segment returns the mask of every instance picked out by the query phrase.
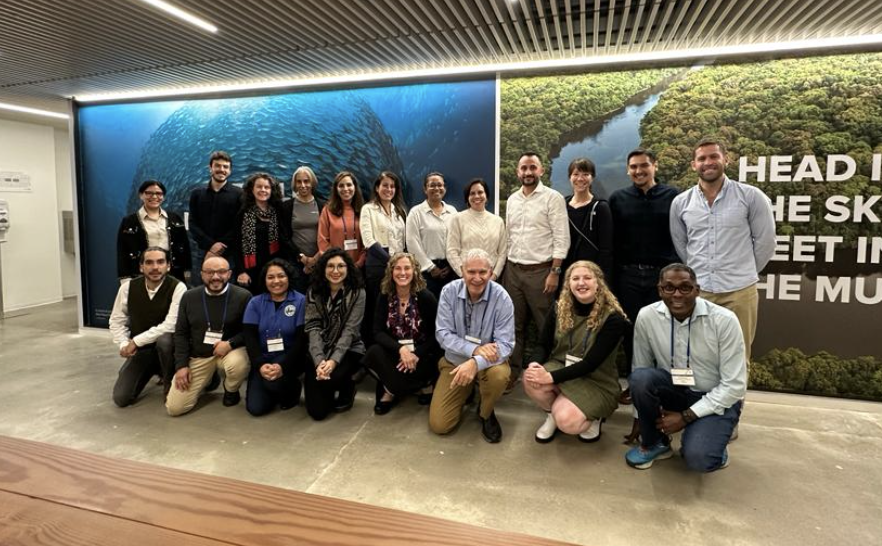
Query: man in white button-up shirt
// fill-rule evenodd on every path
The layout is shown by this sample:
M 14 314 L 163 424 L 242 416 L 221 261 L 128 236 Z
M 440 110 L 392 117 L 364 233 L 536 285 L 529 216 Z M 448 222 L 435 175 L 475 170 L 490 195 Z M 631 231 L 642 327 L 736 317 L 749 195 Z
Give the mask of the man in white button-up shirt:
M 523 365 L 525 331 L 531 317 L 540 330 L 553 302 L 561 275 L 561 264 L 566 256 L 570 245 L 569 227 L 565 200 L 559 192 L 542 184 L 541 177 L 544 171 L 540 158 L 534 152 L 526 152 L 519 158 L 517 175 L 522 187 L 509 197 L 506 207 L 506 226 L 508 241 L 508 257 L 504 273 L 503 284 L 514 304 L 516 344 L 511 360 L 512 375 L 506 392 L 510 392 L 516 383 Z

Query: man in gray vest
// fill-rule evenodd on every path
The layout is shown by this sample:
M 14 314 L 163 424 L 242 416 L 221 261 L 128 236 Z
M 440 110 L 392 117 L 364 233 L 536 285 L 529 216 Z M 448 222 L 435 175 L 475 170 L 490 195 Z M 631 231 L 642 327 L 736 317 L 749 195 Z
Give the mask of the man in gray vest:
M 168 393 L 175 370 L 173 356 L 173 342 L 172 337 L 177 319 L 179 303 L 186 289 L 183 283 L 168 275 L 170 266 L 168 251 L 160 247 L 149 247 L 141 254 L 139 267 L 141 275 L 123 283 L 120 287 L 113 306 L 109 326 L 114 341 L 119 347 L 119 355 L 127 359 L 121 368 L 113 392 L 113 402 L 120 407 L 126 407 L 134 403 L 153 375 L 159 375 L 163 382 L 164 393 Z

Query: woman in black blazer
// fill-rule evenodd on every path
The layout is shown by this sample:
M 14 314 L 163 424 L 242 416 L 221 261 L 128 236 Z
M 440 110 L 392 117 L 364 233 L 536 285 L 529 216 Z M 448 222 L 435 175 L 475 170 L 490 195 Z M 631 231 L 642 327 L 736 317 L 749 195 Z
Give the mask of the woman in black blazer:
M 165 210 L 161 207 L 166 191 L 165 187 L 160 181 L 148 180 L 140 185 L 138 192 L 143 205 L 138 211 L 123 218 L 118 231 L 117 244 L 117 264 L 118 276 L 121 280 L 141 275 L 139 266 L 141 253 L 150 246 L 157 246 L 168 250 L 171 258 L 170 273 L 180 281 L 188 281 L 191 264 L 190 247 L 187 231 L 183 220 L 178 214 Z

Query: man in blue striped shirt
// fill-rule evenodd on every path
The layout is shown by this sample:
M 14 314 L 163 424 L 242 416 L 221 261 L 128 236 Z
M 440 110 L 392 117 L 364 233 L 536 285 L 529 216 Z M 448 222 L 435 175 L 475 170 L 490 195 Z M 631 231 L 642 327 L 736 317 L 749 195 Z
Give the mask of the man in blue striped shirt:
M 758 300 L 757 287 L 759 273 L 773 256 L 775 245 L 775 223 L 770 199 L 755 186 L 729 179 L 724 172 L 728 161 L 724 144 L 716 139 L 706 138 L 699 142 L 694 149 L 692 167 L 699 176 L 698 184 L 678 195 L 672 203 L 670 214 L 670 230 L 675 249 L 684 263 L 695 270 L 702 298 L 730 309 L 738 318 L 744 337 L 746 357 L 749 362 L 752 343 L 756 332 Z

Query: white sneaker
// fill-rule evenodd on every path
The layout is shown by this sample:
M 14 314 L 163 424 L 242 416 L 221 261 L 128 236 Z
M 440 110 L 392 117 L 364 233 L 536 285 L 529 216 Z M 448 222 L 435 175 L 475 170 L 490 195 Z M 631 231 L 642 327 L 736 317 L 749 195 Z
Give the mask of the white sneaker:
M 557 425 L 551 413 L 547 413 L 545 422 L 540 426 L 536 433 L 535 438 L 538 443 L 547 443 L 552 441 L 557 431 Z
M 586 443 L 592 443 L 597 441 L 600 439 L 602 431 L 602 419 L 594 419 L 591 423 L 588 429 L 584 432 L 578 435 L 579 440 Z

